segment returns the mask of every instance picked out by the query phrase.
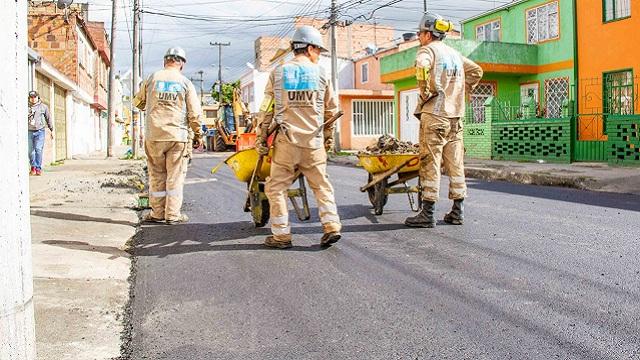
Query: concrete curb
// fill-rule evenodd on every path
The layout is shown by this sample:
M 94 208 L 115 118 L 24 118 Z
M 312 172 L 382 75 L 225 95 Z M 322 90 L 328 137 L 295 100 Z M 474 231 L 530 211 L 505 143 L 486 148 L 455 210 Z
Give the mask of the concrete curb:
M 497 169 L 484 167 L 468 166 L 465 169 L 465 177 L 490 181 L 502 181 L 519 184 L 564 187 L 585 190 L 596 190 L 599 188 L 595 179 L 584 176 L 563 176 L 541 172 L 517 171 L 511 168 Z M 358 167 L 358 160 L 356 156 L 330 156 L 328 160 L 329 162 L 337 165 Z

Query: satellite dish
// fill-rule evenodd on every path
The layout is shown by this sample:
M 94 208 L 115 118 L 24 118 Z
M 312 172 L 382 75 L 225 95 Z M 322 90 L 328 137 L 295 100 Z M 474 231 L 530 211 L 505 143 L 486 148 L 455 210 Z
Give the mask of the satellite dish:
M 56 4 L 59 9 L 67 9 L 73 2 L 73 0 L 57 0 Z

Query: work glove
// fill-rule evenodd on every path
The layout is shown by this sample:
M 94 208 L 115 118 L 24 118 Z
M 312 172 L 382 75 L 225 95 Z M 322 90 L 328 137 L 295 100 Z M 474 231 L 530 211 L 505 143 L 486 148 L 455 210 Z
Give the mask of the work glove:
M 258 154 L 264 156 L 268 154 L 269 152 L 269 147 L 267 143 L 266 139 L 261 136 L 258 136 L 255 143 L 255 149 L 257 150 Z
M 202 144 L 202 138 L 199 136 L 195 136 L 193 140 L 192 141 L 192 147 L 195 149 L 199 148 Z
M 333 138 L 334 137 L 326 137 L 324 141 L 324 147 L 326 151 L 326 152 L 330 152 L 334 148 L 335 142 Z

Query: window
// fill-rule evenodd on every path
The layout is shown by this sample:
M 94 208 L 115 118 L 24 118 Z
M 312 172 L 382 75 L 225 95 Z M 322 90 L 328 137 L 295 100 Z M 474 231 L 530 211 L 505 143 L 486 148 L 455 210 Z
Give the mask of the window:
M 206 118 L 216 118 L 217 116 L 217 111 L 213 110 L 205 110 L 205 114 Z
M 363 63 L 361 66 L 361 83 L 363 83 L 363 84 L 368 82 L 369 72 L 369 64 L 367 63 Z
M 603 0 L 603 20 L 606 22 L 626 18 L 631 16 L 631 7 L 630 0 Z
M 531 9 L 526 11 L 527 33 L 527 42 L 530 44 L 534 44 L 559 38 L 559 15 L 558 2 L 556 1 Z
M 629 115 L 634 113 L 634 82 L 633 73 L 630 69 L 623 71 L 604 73 L 604 94 L 603 101 L 604 113 L 608 114 Z
M 546 113 L 546 118 L 562 118 L 563 106 L 569 95 L 569 78 L 553 78 L 545 81 L 545 97 L 546 105 L 545 109 Z
M 476 40 L 481 41 L 494 41 L 496 42 L 501 40 L 501 24 L 500 20 L 496 20 L 489 23 L 477 26 L 476 29 Z
M 470 97 L 470 102 L 472 114 L 472 123 L 486 123 L 485 109 L 484 105 L 487 99 L 492 96 L 495 96 L 496 92 L 496 88 L 495 83 L 481 82 L 473 91 Z
M 391 100 L 354 100 L 352 104 L 353 134 L 357 136 L 378 136 L 386 134 L 392 134 L 394 129 L 394 102 Z

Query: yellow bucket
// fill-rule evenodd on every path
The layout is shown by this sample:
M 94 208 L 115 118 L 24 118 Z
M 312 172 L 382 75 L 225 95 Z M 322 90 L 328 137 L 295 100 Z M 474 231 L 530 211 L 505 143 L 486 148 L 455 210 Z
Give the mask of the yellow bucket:
M 409 161 L 406 166 L 399 170 L 398 173 L 405 173 L 419 170 L 420 165 L 419 154 L 387 154 L 385 155 L 358 155 L 360 165 L 368 172 L 372 174 L 380 173 L 389 170 L 406 162 Z
M 230 167 L 237 179 L 243 182 L 250 183 L 252 175 L 257 163 L 259 156 L 255 148 L 251 148 L 236 153 L 225 160 L 225 163 Z M 264 159 L 258 177 L 263 180 L 269 177 L 273 150 L 272 148 L 268 155 Z

